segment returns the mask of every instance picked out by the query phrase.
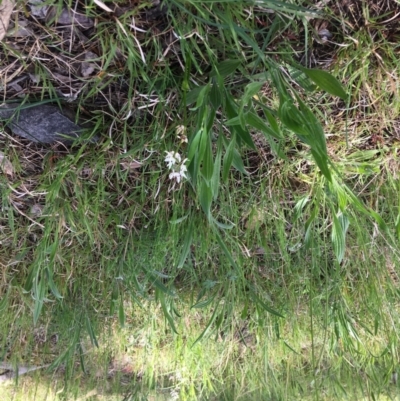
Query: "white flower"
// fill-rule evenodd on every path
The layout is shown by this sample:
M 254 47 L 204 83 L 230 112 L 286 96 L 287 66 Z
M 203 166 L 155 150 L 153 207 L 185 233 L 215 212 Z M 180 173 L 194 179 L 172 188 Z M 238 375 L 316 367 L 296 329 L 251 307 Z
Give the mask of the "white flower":
M 176 164 L 181 162 L 181 157 L 179 153 L 177 152 L 172 151 L 170 152 L 166 151 L 167 154 L 165 158 L 165 162 L 166 162 L 169 169 L 170 169 Z
M 183 163 L 182 163 L 180 167 L 180 171 L 179 171 L 181 175 L 182 176 L 186 178 L 187 178 L 185 173 L 187 172 L 187 168 L 185 164 L 184 164 L 187 160 L 186 158 Z
M 179 394 L 177 390 L 172 390 L 170 393 L 170 401 L 175 401 L 179 399 Z
M 184 159 L 183 162 L 181 156 L 178 152 L 170 151 L 171 152 L 166 151 L 165 161 L 169 170 L 171 170 L 169 177 L 170 180 L 175 180 L 179 184 L 183 178 L 187 178 L 186 174 L 187 168 L 185 164 L 189 159 Z
M 180 183 L 182 177 L 184 176 L 185 178 L 187 177 L 183 175 L 179 172 L 173 172 L 169 174 L 169 179 L 171 180 L 176 179 L 177 183 Z
M 175 152 L 171 151 L 171 152 L 166 151 L 167 154 L 165 158 L 165 162 L 166 162 L 169 169 L 171 169 L 171 168 L 176 162 L 175 156 Z

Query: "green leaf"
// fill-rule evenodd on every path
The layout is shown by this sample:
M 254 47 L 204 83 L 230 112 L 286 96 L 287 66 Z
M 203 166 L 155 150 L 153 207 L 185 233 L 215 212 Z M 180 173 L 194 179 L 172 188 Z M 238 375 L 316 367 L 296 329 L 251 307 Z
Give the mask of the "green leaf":
M 189 148 L 188 154 L 188 158 L 191 163 L 194 161 L 195 157 L 198 153 L 198 150 L 201 138 L 202 138 L 202 134 L 203 130 L 201 128 L 194 136 L 190 143 Z
M 4 312 L 3 311 L 8 304 L 7 303 L 11 287 L 12 286 L 9 286 L 7 292 L 3 297 L 0 302 L 0 312 Z
M 217 316 L 217 313 L 219 309 L 219 300 L 218 303 L 214 308 L 214 311 L 207 325 L 203 331 L 199 336 L 194 342 L 192 346 L 193 347 L 205 336 L 208 334 L 211 328 L 211 327 Z
M 346 234 L 349 224 L 347 217 L 342 214 L 337 215 L 339 216 L 333 215 L 332 237 L 332 241 L 335 255 L 339 263 L 341 263 L 343 259 L 345 251 L 345 242 Z
M 311 152 L 316 163 L 322 173 L 328 181 L 331 181 L 332 177 L 331 176 L 331 172 L 329 168 L 328 162 L 328 158 L 324 155 L 322 155 L 317 151 L 313 149 L 312 148 Z
M 335 96 L 337 96 L 344 100 L 348 100 L 348 96 L 340 82 L 334 77 L 326 71 L 321 70 L 317 69 L 310 69 L 302 67 L 299 67 L 311 80 L 323 90 Z
M 203 179 L 200 185 L 199 198 L 200 205 L 201 205 L 203 210 L 207 217 L 208 218 L 212 217 L 211 216 L 210 212 L 212 200 L 213 199 L 212 192 L 212 191 L 208 183 Z
M 205 99 L 208 95 L 208 93 L 210 89 L 210 84 L 205 85 L 207 86 L 203 86 L 199 93 L 198 93 L 196 101 L 196 105 L 195 107 L 190 109 L 192 111 L 198 110 L 203 104 L 205 100 Z
M 222 103 L 222 95 L 221 91 L 216 83 L 215 83 L 213 84 L 212 84 L 210 92 L 210 101 L 212 106 L 214 110 L 217 110 Z
M 177 334 L 178 334 L 178 332 L 175 325 L 174 320 L 171 314 L 170 314 L 168 305 L 167 305 L 165 297 L 163 292 L 160 292 L 158 295 L 160 302 L 164 315 L 173 331 Z
M 258 115 L 253 112 L 248 112 L 246 115 L 246 120 L 247 124 L 248 124 L 257 130 L 261 132 L 266 136 L 270 136 L 275 138 L 279 140 L 282 139 L 282 135 L 277 133 L 274 129 L 270 128 Z
M 303 196 L 296 202 L 296 203 L 294 207 L 294 221 L 297 221 L 299 218 L 304 208 L 307 204 L 309 201 L 309 196 L 307 195 Z
M 200 301 L 190 307 L 193 308 L 198 309 L 207 307 L 209 305 L 215 300 L 215 295 L 211 297 L 204 300 Z
M 221 133 L 218 138 L 217 145 L 217 151 L 215 159 L 214 166 L 213 175 L 211 179 L 211 185 L 213 196 L 213 200 L 216 200 L 218 196 L 220 184 L 221 164 L 222 155 L 223 141 L 223 137 Z
M 187 106 L 196 102 L 197 102 L 199 96 L 202 91 L 207 86 L 198 86 L 200 87 L 196 87 L 192 90 L 186 95 L 186 104 Z
M 211 77 L 219 75 L 221 77 L 226 77 L 230 75 L 234 72 L 235 72 L 238 67 L 241 63 L 241 61 L 239 60 L 225 60 L 216 65 L 210 76 Z
M 208 135 L 204 135 L 205 141 L 206 141 L 203 160 L 202 161 L 202 168 L 201 172 L 204 178 L 208 181 L 210 181 L 212 177 L 213 173 L 214 164 L 213 159 L 213 155 L 210 136 Z
M 94 332 L 91 322 L 88 316 L 86 314 L 86 320 L 85 318 L 86 326 L 92 345 L 94 345 L 98 348 L 99 347 L 98 344 L 97 339 Z
M 223 160 L 223 167 L 222 176 L 223 182 L 225 182 L 226 183 L 233 160 L 235 147 L 235 137 L 233 137 L 230 142 L 226 150 Z
M 400 212 L 397 216 L 395 226 L 397 237 L 399 241 L 400 239 Z
M 61 299 L 63 298 L 59 292 L 53 280 L 53 275 L 50 269 L 49 268 L 45 268 L 44 271 L 45 272 L 49 287 L 53 294 L 57 299 Z
M 235 126 L 234 129 L 238 136 L 238 139 L 240 139 L 250 147 L 251 149 L 256 150 L 256 147 L 250 134 L 247 128 L 244 129 L 240 126 Z
M 121 298 L 119 307 L 119 311 L 118 314 L 120 326 L 123 327 L 125 326 L 125 317 L 123 301 L 122 296 Z
M 234 149 L 233 154 L 232 164 L 236 170 L 237 170 L 243 174 L 247 175 L 249 174 L 246 170 L 244 166 L 243 161 L 240 154 L 237 149 Z
M 292 131 L 296 134 L 301 136 L 301 140 L 309 145 L 309 142 L 306 137 L 309 135 L 309 132 L 304 125 L 303 119 L 301 115 L 299 110 L 295 106 L 292 99 L 287 99 L 280 104 L 278 111 L 279 117 L 283 124 Z
M 180 218 L 174 220 L 170 220 L 169 223 L 173 225 L 175 225 L 179 224 L 184 221 L 188 218 L 189 214 L 186 215 Z
M 265 83 L 263 82 L 252 82 L 247 85 L 246 85 L 244 93 L 241 99 L 241 101 L 242 107 L 246 105 L 261 89 Z
M 214 227 L 213 230 L 215 234 L 217 241 L 219 244 L 221 248 L 231 264 L 236 270 L 236 272 L 240 271 L 240 270 L 231 253 L 228 249 L 219 232 L 218 233 L 218 229 Z
M 182 268 L 185 262 L 190 251 L 190 247 L 192 243 L 193 239 L 193 224 L 192 221 L 189 225 L 185 238 L 182 251 L 177 267 L 178 269 Z
M 219 222 L 219 221 L 213 218 L 212 221 L 220 228 L 224 230 L 228 230 L 232 229 L 235 225 L 234 223 L 230 222 L 229 223 L 229 224 Z
M 34 323 L 34 325 L 36 325 L 38 321 L 43 305 L 47 288 L 46 284 L 43 279 L 39 279 L 37 276 L 34 282 L 34 298 L 35 300 L 33 317 Z
M 270 111 L 265 108 L 264 107 L 264 112 L 267 118 L 271 128 L 279 138 L 283 138 L 283 136 L 280 130 L 279 125 L 276 119 L 272 114 Z
M 304 245 L 305 249 L 309 249 L 312 244 L 313 237 L 312 236 L 313 232 L 313 228 L 314 222 L 318 214 L 319 210 L 319 209 L 318 205 L 315 205 L 311 212 L 311 213 L 305 224 Z
M 237 133 L 239 139 L 243 140 L 243 142 L 247 144 L 252 149 L 256 150 L 256 147 L 247 129 L 244 129 L 239 125 L 237 125 L 233 127 L 234 132 Z M 238 109 L 230 93 L 226 92 L 226 113 L 229 120 L 239 117 L 237 109 Z M 239 119 L 239 123 L 240 125 L 240 117 Z
M 309 77 L 302 71 L 294 67 L 290 66 L 288 66 L 288 71 L 290 75 L 291 78 L 300 86 L 305 90 L 309 92 L 311 92 L 315 91 L 316 87 L 316 85 L 310 81 Z
M 259 305 L 265 310 L 273 315 L 277 316 L 281 318 L 284 318 L 284 316 L 267 305 L 254 291 L 254 290 L 250 288 L 249 294 L 251 299 L 253 299 L 254 302 Z

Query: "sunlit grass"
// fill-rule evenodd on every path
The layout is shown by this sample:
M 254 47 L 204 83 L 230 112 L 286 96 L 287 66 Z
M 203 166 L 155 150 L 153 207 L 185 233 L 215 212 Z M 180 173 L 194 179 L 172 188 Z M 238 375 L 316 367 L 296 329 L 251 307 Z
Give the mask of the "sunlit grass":
M 261 133 L 251 132 L 258 150 L 240 149 L 247 175 L 231 168 L 218 183 L 218 194 L 210 205 L 210 213 L 225 229 L 213 229 L 198 196 L 197 187 L 189 182 L 174 186 L 165 163 L 165 150 L 187 153 L 198 122 L 197 99 L 186 108 L 188 90 L 208 83 L 210 73 L 221 60 L 238 58 L 242 62 L 233 79 L 225 81 L 227 93 L 239 102 L 248 79 L 267 76 L 259 45 L 272 57 L 295 51 L 285 39 L 274 45 L 273 41 L 294 24 L 292 32 L 300 30 L 299 23 L 282 14 L 271 14 L 271 36 L 249 16 L 262 17 L 262 10 L 249 4 L 172 2 L 169 24 L 176 34 L 172 43 L 163 43 L 149 31 L 141 38 L 140 45 L 113 21 L 101 20 L 95 38 L 104 51 L 101 66 L 109 81 L 127 86 L 130 101 L 115 107 L 109 102 L 108 113 L 93 113 L 94 129 L 101 142 L 56 152 L 51 149 L 25 149 L 4 138 L 4 151 L 14 167 L 14 176 L 0 176 L 2 203 L 0 222 L 1 311 L 0 360 L 35 365 L 50 363 L 51 367 L 5 385 L 2 399 L 213 400 L 280 400 L 395 399 L 398 393 L 399 249 L 394 239 L 399 212 L 398 141 L 383 131 L 397 128 L 396 47 L 363 31 L 346 40 L 332 68 L 351 93 L 351 111 L 329 95 L 302 93 L 324 126 L 329 153 L 337 171 L 367 206 L 380 213 L 388 225 L 387 234 L 367 216 L 348 207 L 349 228 L 344 259 L 338 264 L 331 242 L 333 194 L 313 162 L 308 148 L 287 131 L 282 146 L 288 160 L 278 159 Z M 78 102 L 82 109 L 90 106 L 103 87 L 96 76 Z M 224 115 L 216 114 L 210 142 L 214 155 L 218 148 L 218 136 L 228 131 Z M 276 110 L 279 102 L 277 90 L 267 83 L 257 100 Z M 126 56 L 113 65 L 117 52 Z

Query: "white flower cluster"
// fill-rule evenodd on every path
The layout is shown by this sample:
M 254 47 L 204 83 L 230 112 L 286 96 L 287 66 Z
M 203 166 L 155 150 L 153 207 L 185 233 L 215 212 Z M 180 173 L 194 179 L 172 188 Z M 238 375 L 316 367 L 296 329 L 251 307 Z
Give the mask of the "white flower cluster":
M 174 180 L 179 184 L 183 178 L 187 178 L 186 174 L 187 168 L 185 164 L 188 159 L 182 160 L 181 155 L 177 152 L 172 151 L 170 152 L 166 151 L 165 161 L 169 170 L 171 170 L 169 175 L 169 179 Z

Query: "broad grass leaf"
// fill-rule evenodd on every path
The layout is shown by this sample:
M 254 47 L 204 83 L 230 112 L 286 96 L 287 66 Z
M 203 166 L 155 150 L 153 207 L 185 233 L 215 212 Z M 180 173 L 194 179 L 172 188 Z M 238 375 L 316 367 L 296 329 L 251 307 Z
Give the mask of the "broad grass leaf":
M 192 221 L 188 226 L 184 241 L 183 247 L 178 263 L 177 267 L 178 269 L 182 268 L 189 254 L 191 245 L 193 240 L 193 233 L 194 229 Z
M 310 69 L 302 67 L 300 69 L 319 87 L 323 90 L 335 96 L 339 97 L 343 100 L 347 100 L 348 96 L 340 82 L 328 72 L 323 70 L 315 69 Z
M 188 159 L 189 159 L 191 163 L 194 159 L 195 154 L 198 154 L 198 149 L 202 135 L 203 130 L 201 128 L 195 135 L 191 141 L 189 147 L 188 155 Z
M 118 300 L 119 300 L 120 294 L 119 287 L 118 283 L 114 282 L 113 287 L 111 295 L 110 311 L 110 315 L 113 315 L 115 311 L 115 307 Z
M 300 136 L 302 141 L 309 144 L 307 137 L 310 133 L 306 128 L 304 124 L 303 118 L 300 112 L 294 104 L 292 99 L 288 99 L 281 103 L 278 110 L 279 117 L 283 124 L 285 124 L 288 129 L 292 131 L 296 134 Z
M 34 293 L 33 295 L 35 300 L 34 309 L 33 315 L 34 325 L 36 325 L 39 319 L 42 308 L 47 290 L 47 285 L 43 279 L 39 279 L 38 275 L 35 279 L 34 284 Z
M 328 164 L 329 158 L 327 152 L 325 135 L 321 125 L 309 108 L 304 103 L 298 96 L 296 98 L 299 105 L 299 109 L 295 106 L 292 99 L 287 99 L 279 106 L 279 116 L 282 122 L 299 137 L 299 139 L 311 147 L 311 152 L 318 166 L 325 177 L 330 181 L 332 180 L 330 169 Z
M 236 272 L 239 272 L 240 270 L 231 253 L 228 249 L 219 232 L 217 228 L 213 227 L 214 231 L 217 241 L 219 244 L 225 255 L 228 259 L 231 265 L 235 268 Z
M 11 286 L 9 286 L 6 294 L 4 295 L 3 296 L 0 302 L 0 312 L 4 312 L 3 311 L 6 307 L 8 304 L 8 300 L 11 288 Z
M 170 308 L 168 306 L 163 292 L 161 292 L 158 294 L 158 298 L 160 302 L 164 315 L 168 322 L 172 330 L 177 334 L 178 334 L 178 332 L 175 325 L 174 320 L 172 316 L 169 311 Z
M 200 308 L 204 308 L 210 305 L 215 299 L 215 295 L 211 297 L 204 300 L 201 300 L 199 301 L 195 304 L 191 306 L 191 308 L 200 309 Z
M 244 165 L 242 158 L 240 154 L 237 149 L 234 149 L 233 154 L 232 164 L 234 168 L 243 174 L 248 175 L 248 173 L 245 168 Z
M 213 223 L 214 223 L 220 228 L 224 230 L 228 230 L 232 229 L 235 225 L 234 223 L 230 222 L 229 224 L 220 222 L 214 218 L 212 218 Z
M 235 137 L 233 137 L 230 142 L 227 148 L 224 156 L 223 159 L 222 180 L 226 183 L 228 178 L 229 172 L 233 161 L 235 146 Z
M 266 124 L 258 115 L 251 111 L 246 114 L 246 120 L 247 124 L 251 126 L 257 130 L 261 132 L 267 137 L 271 136 L 272 137 L 279 140 L 283 137 L 273 129 Z
M 312 237 L 314 222 L 319 212 L 319 206 L 314 204 L 314 208 L 312 210 L 310 215 L 305 224 L 304 245 L 305 248 L 308 249 L 311 247 L 313 241 L 313 237 Z
M 216 200 L 218 196 L 219 192 L 220 185 L 221 165 L 222 156 L 223 142 L 223 138 L 221 134 L 220 134 L 218 138 L 217 145 L 217 150 L 215 158 L 213 174 L 211 180 L 211 186 L 213 194 L 213 199 Z
M 266 83 L 262 82 L 252 82 L 247 85 L 246 85 L 244 93 L 241 99 L 242 107 L 248 103 L 248 101 L 252 99 L 254 95 L 256 95 L 261 89 L 264 85 Z
M 312 149 L 311 152 L 316 163 L 322 173 L 328 181 L 332 181 L 331 172 L 328 163 L 328 159 L 326 155 L 320 153 L 319 151 Z
M 205 87 L 206 86 L 198 86 L 200 87 L 196 87 L 189 92 L 186 96 L 186 104 L 187 106 L 196 102 L 201 92 Z
M 235 72 L 238 67 L 241 63 L 241 61 L 239 60 L 225 60 L 216 65 L 210 75 L 210 77 L 213 77 L 218 75 L 223 78 L 228 76 Z
M 280 130 L 279 125 L 276 119 L 272 114 L 270 111 L 265 108 L 264 107 L 264 112 L 267 118 L 271 128 L 279 138 L 283 138 L 283 136 Z
M 281 143 L 283 136 L 278 127 L 275 119 L 273 119 L 271 114 L 271 119 L 274 123 L 274 128 L 267 125 L 258 115 L 253 112 L 249 111 L 246 115 L 246 122 L 251 126 L 257 130 L 263 133 L 270 146 L 272 150 L 276 155 L 282 159 L 287 160 L 286 156 L 282 149 L 282 145 Z M 275 142 L 278 141 L 278 143 Z
M 218 301 L 218 303 L 214 306 L 214 310 L 212 315 L 210 319 L 207 324 L 207 325 L 203 331 L 199 336 L 194 342 L 192 345 L 192 348 L 205 336 L 208 334 L 217 316 L 217 312 L 219 311 L 219 303 L 221 301 Z
M 204 134 L 204 139 L 206 143 L 205 146 L 204 154 L 202 162 L 202 167 L 201 171 L 204 178 L 208 181 L 210 181 L 213 175 L 214 164 L 213 159 L 213 155 L 210 136 Z
M 216 83 L 215 83 L 213 84 L 212 84 L 209 97 L 210 98 L 210 102 L 214 110 L 217 110 L 222 103 L 222 94 L 220 89 Z
M 199 201 L 202 208 L 208 219 L 209 217 L 210 219 L 210 213 L 213 196 L 212 191 L 208 183 L 203 179 L 200 185 L 199 196 Z
M 164 285 L 154 274 L 150 272 L 143 268 L 144 272 L 150 277 L 151 281 L 151 283 L 155 286 L 158 291 L 170 296 L 172 296 L 174 295 L 171 290 Z
M 173 225 L 176 225 L 181 223 L 187 219 L 189 215 L 190 214 L 186 214 L 186 215 L 180 218 L 174 220 L 170 220 L 169 223 Z
M 120 326 L 123 328 L 125 325 L 125 318 L 124 305 L 122 297 L 121 298 L 119 306 L 118 315 Z
M 86 318 L 85 321 L 87 330 L 91 341 L 92 345 L 95 345 L 98 349 L 98 342 L 94 331 L 90 320 L 88 316 L 86 314 Z
M 334 249 L 335 255 L 339 263 L 341 263 L 344 257 L 345 249 L 345 243 L 346 235 L 349 224 L 348 218 L 342 214 L 337 215 L 339 216 L 333 215 L 332 237 L 333 249 Z
M 305 90 L 309 92 L 313 92 L 316 88 L 316 85 L 311 82 L 309 77 L 302 71 L 298 69 L 291 66 L 287 66 L 288 70 L 291 77 L 295 82 Z
M 395 226 L 397 237 L 399 241 L 400 239 L 400 212 L 397 216 Z
M 252 149 L 256 150 L 256 147 L 252 139 L 250 134 L 247 129 L 241 127 L 240 120 L 238 112 L 238 108 L 233 99 L 231 94 L 226 91 L 226 113 L 229 120 L 239 117 L 239 125 L 235 125 L 232 127 L 234 131 L 238 136 L 238 140 L 240 139 Z
M 294 207 L 294 221 L 297 221 L 300 217 L 306 205 L 308 204 L 309 200 L 309 196 L 307 195 L 303 196 L 302 196 L 296 203 Z
M 250 288 L 249 293 L 250 298 L 254 301 L 254 303 L 260 306 L 266 311 L 278 317 L 283 318 L 284 318 L 284 316 L 272 308 L 267 305 L 254 291 L 254 290 Z
M 208 84 L 201 90 L 196 101 L 196 107 L 190 110 L 196 110 L 200 108 L 203 104 L 204 103 L 210 89 L 210 84 Z
M 53 294 L 57 299 L 61 299 L 63 298 L 59 292 L 53 280 L 53 274 L 50 269 L 46 268 L 44 270 L 48 283 L 50 289 Z

